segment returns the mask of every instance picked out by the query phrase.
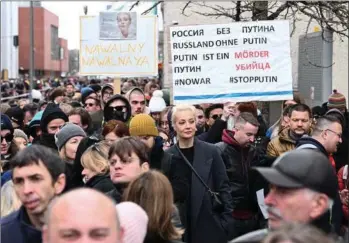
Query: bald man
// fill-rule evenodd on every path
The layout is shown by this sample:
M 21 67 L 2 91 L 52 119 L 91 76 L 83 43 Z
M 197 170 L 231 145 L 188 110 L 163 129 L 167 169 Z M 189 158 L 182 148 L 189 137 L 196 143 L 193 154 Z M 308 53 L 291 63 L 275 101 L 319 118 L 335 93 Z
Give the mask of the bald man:
M 54 200 L 51 204 L 47 213 L 46 222 L 45 226 L 43 228 L 43 243 L 63 243 L 68 242 L 91 243 L 95 242 L 102 243 L 122 243 L 123 234 L 118 217 L 116 208 L 114 202 L 102 193 L 91 189 L 84 188 L 71 191 Z

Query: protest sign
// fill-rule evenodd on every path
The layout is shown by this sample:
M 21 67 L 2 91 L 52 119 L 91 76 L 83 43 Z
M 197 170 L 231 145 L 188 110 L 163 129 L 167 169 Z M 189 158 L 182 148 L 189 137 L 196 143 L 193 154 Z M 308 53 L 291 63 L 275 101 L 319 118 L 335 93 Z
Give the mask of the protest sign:
M 230 101 L 240 102 L 253 101 L 267 101 L 293 99 L 292 87 L 292 66 L 290 50 L 290 34 L 288 21 L 261 21 L 257 22 L 243 22 L 224 24 L 170 27 L 173 82 L 173 99 L 175 104 L 184 103 L 188 104 L 211 103 L 220 103 Z
M 80 16 L 80 75 L 112 75 L 118 77 L 153 76 L 158 76 L 158 63 L 157 59 L 158 55 L 157 36 L 158 32 L 157 25 L 157 16 L 139 16 L 137 20 L 132 13 L 122 12 L 111 12 L 111 14 L 103 13 L 99 16 Z M 111 28 L 112 18 L 124 18 L 126 23 L 118 23 L 118 20 L 113 22 L 119 26 Z M 137 21 L 134 25 L 137 31 L 133 31 L 132 26 L 126 19 L 130 15 L 130 21 Z

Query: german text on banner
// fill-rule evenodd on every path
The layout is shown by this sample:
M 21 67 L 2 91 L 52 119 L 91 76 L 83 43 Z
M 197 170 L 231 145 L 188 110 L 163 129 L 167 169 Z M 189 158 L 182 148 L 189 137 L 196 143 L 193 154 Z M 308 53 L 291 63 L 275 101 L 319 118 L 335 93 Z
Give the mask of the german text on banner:
M 261 21 L 257 22 L 244 22 L 224 24 L 185 26 L 170 27 L 173 80 L 173 99 L 175 104 L 181 104 L 220 103 L 230 101 L 240 102 L 249 101 L 269 101 L 293 99 L 292 90 L 292 66 L 290 50 L 290 33 L 288 21 Z
M 80 19 L 80 75 L 108 75 L 120 77 L 154 76 L 158 76 L 158 49 L 157 36 L 158 32 L 156 16 L 138 16 L 134 13 L 130 12 L 103 12 L 98 16 L 82 16 Z

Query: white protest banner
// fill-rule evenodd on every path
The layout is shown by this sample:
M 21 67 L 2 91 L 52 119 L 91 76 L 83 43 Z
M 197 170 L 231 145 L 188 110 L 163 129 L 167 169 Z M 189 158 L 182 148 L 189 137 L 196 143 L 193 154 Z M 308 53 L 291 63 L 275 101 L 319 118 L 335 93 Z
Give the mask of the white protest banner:
M 135 13 L 123 12 L 110 12 L 106 13 L 100 13 L 100 16 L 84 16 L 80 17 L 80 75 L 112 75 L 118 77 L 153 76 L 158 76 L 158 53 L 157 36 L 158 32 L 157 23 L 157 16 L 142 16 L 136 17 Z M 116 28 L 112 27 L 113 23 L 118 25 Z
M 259 21 L 257 22 L 243 22 L 224 24 L 188 26 L 178 26 L 170 28 L 173 81 L 173 99 L 175 104 L 184 103 L 188 104 L 211 103 L 220 103 L 230 101 L 238 102 L 255 101 L 268 101 L 293 99 L 292 76 L 292 66 L 290 50 L 290 34 L 288 21 Z

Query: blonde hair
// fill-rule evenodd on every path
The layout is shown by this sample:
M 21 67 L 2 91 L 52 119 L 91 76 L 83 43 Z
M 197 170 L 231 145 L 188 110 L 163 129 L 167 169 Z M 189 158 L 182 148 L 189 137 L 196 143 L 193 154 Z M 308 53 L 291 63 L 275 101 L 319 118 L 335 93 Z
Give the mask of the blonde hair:
M 21 205 L 21 202 L 15 192 L 12 180 L 10 180 L 3 185 L 1 189 L 1 217 L 4 217 L 15 211 L 19 209 Z
M 109 146 L 107 142 L 103 141 L 90 146 L 82 155 L 81 158 L 81 163 L 83 167 L 88 169 L 99 174 L 105 174 L 109 173 L 108 154 L 110 146 Z
M 173 204 L 174 200 L 171 184 L 170 183 L 166 176 L 159 172 L 154 170 L 147 171 L 129 184 L 123 195 L 124 201 L 130 201 L 135 203 L 142 207 L 147 213 L 149 218 L 148 227 L 148 233 L 155 233 L 165 240 L 176 240 L 180 239 L 183 232 L 183 230 L 176 228 L 173 224 L 171 220 L 175 209 Z
M 174 106 L 172 110 L 172 114 L 171 118 L 172 126 L 175 122 L 176 116 L 178 112 L 187 111 L 191 111 L 193 114 L 195 121 L 196 119 L 196 108 L 193 106 L 191 105 L 182 104 Z

